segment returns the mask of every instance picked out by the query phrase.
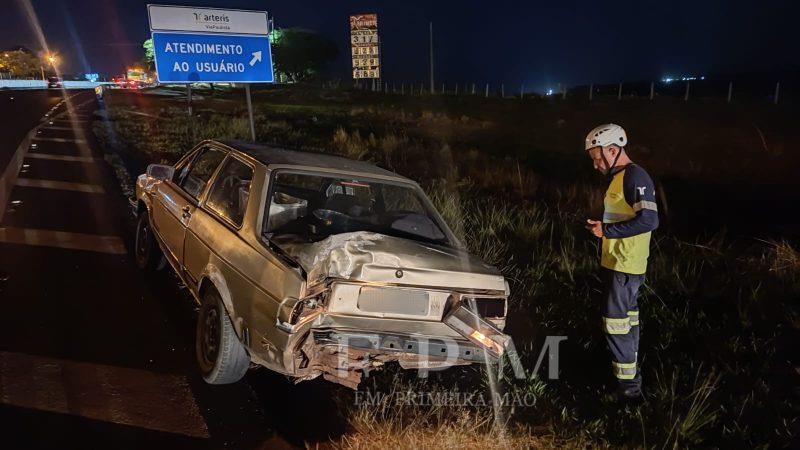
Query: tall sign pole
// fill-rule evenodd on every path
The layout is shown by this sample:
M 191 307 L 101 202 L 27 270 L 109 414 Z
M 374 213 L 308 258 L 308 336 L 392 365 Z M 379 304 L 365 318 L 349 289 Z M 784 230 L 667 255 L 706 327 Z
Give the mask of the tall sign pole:
M 246 84 L 245 86 L 247 101 L 247 105 L 250 124 L 251 140 L 255 142 L 256 138 L 254 122 L 254 118 L 252 105 L 250 84 Z
M 266 11 L 253 11 L 161 5 L 148 5 L 148 13 L 153 42 L 155 64 L 159 82 L 187 84 L 188 101 L 191 102 L 191 84 L 199 82 L 245 84 L 251 133 L 251 138 L 255 140 L 255 131 L 250 90 L 250 83 L 274 83 L 269 32 L 268 17 Z
M 352 67 L 354 80 L 367 79 L 373 79 L 373 81 L 381 78 L 380 55 L 380 41 L 378 33 L 378 19 L 376 14 L 362 14 L 350 16 Z

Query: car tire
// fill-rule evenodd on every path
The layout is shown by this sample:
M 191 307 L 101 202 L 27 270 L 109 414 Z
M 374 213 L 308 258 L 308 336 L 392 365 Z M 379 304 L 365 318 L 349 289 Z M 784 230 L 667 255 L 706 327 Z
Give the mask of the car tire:
M 134 245 L 135 258 L 137 266 L 141 269 L 150 271 L 154 271 L 163 267 L 162 261 L 164 257 L 156 241 L 156 238 L 152 231 L 147 211 L 143 211 L 138 218 L 136 229 Z
M 245 375 L 250 365 L 250 358 L 244 346 L 239 339 L 219 294 L 211 287 L 205 290 L 198 316 L 196 334 L 196 356 L 203 379 L 210 384 L 229 384 L 237 382 Z

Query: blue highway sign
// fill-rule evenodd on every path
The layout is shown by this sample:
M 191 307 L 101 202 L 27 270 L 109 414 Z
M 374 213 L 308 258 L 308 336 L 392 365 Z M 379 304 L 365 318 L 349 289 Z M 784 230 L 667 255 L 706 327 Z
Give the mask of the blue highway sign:
M 270 45 L 268 36 L 252 36 L 221 34 L 201 34 L 152 32 L 156 67 L 159 83 L 219 82 L 244 83 L 270 83 L 274 81 Z

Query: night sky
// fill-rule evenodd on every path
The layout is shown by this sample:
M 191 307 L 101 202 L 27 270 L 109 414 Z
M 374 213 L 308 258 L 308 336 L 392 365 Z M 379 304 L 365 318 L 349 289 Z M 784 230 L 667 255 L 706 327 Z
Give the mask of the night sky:
M 300 27 L 318 31 L 338 43 L 341 56 L 331 71 L 345 79 L 349 78 L 348 14 L 378 12 L 383 56 L 383 77 L 389 81 L 422 81 L 428 78 L 428 22 L 434 22 L 437 82 L 492 82 L 543 90 L 559 83 L 574 84 L 657 79 L 668 76 L 797 69 L 800 65 L 800 47 L 795 26 L 800 8 L 795 1 L 652 1 L 648 0 L 611 2 L 584 0 L 538 2 L 482 1 L 341 1 L 333 0 L 299 1 L 212 0 L 159 2 L 143 0 L 31 0 L 49 45 L 62 56 L 64 72 L 99 72 L 114 76 L 142 57 L 141 42 L 149 36 L 146 3 L 154 3 L 267 10 L 278 27 Z M 39 51 L 40 47 L 35 34 L 20 6 L 23 0 L 3 0 L 0 48 L 20 44 Z

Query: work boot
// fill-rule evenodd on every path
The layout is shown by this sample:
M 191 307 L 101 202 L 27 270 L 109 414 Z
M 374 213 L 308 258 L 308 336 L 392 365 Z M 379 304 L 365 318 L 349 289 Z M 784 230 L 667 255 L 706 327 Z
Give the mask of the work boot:
M 617 391 L 617 394 L 620 399 L 625 401 L 636 400 L 640 399 L 642 396 L 642 391 L 640 385 L 620 385 Z

